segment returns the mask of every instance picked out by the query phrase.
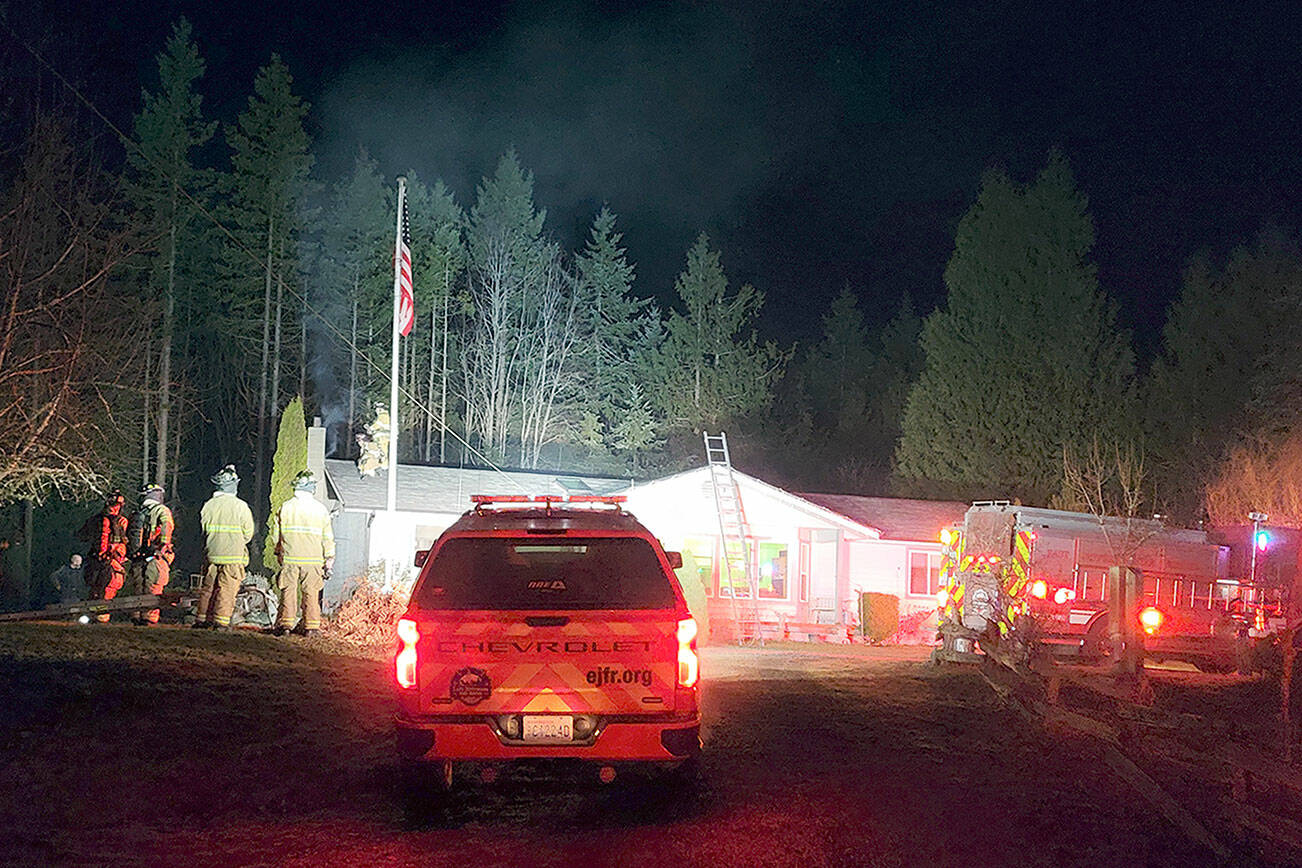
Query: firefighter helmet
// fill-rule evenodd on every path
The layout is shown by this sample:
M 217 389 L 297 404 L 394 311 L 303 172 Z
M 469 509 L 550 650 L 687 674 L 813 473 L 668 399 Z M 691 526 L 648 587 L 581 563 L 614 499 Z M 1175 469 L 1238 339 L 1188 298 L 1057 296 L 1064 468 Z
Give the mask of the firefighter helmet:
M 293 481 L 293 487 L 295 491 L 315 492 L 317 482 L 315 477 L 311 470 L 305 470 L 299 472 L 295 477 Z
M 163 485 L 146 483 L 142 487 L 139 493 L 142 500 L 153 500 L 162 503 L 165 495 Z
M 105 496 L 105 505 L 109 507 L 122 507 L 125 503 L 125 499 L 120 490 L 114 490 Z
M 215 487 L 220 491 L 228 493 L 235 493 L 237 489 L 239 478 L 234 464 L 228 464 L 211 476 L 210 480 Z

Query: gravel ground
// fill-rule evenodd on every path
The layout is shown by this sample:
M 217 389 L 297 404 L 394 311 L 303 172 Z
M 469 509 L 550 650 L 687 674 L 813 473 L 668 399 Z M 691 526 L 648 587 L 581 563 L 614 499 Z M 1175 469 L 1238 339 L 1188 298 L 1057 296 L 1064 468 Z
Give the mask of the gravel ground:
M 0 855 L 5 864 L 366 865 L 957 865 L 1201 865 L 1207 859 L 1105 770 L 1086 744 L 1044 734 L 1004 708 L 973 672 L 936 669 L 923 662 L 926 649 L 782 645 L 759 648 L 704 648 L 706 747 L 699 786 L 683 788 L 634 772 L 604 787 L 587 766 L 515 766 L 491 786 L 463 779 L 447 807 L 416 823 L 404 812 L 391 752 L 389 672 L 385 661 L 329 641 L 111 625 L 19 624 L 0 626 Z

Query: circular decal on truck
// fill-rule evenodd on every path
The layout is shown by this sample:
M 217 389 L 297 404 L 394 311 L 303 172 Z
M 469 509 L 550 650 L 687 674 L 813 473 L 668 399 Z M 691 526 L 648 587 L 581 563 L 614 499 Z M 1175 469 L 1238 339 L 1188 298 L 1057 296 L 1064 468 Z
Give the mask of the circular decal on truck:
M 450 690 L 451 697 L 467 705 L 476 705 L 488 697 L 491 692 L 491 681 L 485 672 L 477 668 L 467 667 L 456 672 L 451 679 Z

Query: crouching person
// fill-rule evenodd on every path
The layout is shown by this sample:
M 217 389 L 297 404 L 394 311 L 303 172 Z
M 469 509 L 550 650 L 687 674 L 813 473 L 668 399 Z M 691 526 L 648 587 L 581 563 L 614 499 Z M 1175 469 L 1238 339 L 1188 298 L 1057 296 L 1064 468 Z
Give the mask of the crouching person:
M 239 479 L 234 465 L 226 465 L 210 478 L 216 490 L 201 510 L 201 523 L 205 536 L 205 553 L 206 567 L 199 595 L 195 628 L 213 627 L 224 630 L 229 629 L 239 589 L 245 577 L 248 560 L 248 545 L 253 536 L 254 524 L 250 507 L 236 495 Z
M 294 495 L 282 505 L 276 517 L 276 554 L 281 567 L 278 581 L 279 595 L 279 609 L 275 633 L 279 636 L 291 631 L 311 636 L 316 634 L 321 626 L 320 594 L 327 571 L 333 566 L 335 544 L 328 509 L 313 496 L 317 482 L 311 471 L 303 470 L 293 480 Z M 302 622 L 297 622 L 300 600 L 302 607 Z

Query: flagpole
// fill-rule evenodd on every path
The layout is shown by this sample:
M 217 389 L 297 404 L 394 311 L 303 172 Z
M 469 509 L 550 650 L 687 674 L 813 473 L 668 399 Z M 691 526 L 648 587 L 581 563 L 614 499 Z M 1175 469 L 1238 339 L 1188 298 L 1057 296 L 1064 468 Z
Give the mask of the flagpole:
M 392 529 L 396 511 L 397 473 L 398 467 L 399 415 L 398 401 L 399 393 L 399 354 L 400 342 L 399 319 L 400 315 L 402 223 L 406 179 L 400 175 L 397 180 L 398 185 L 394 264 L 394 283 L 392 313 L 392 341 L 390 399 L 390 421 L 387 482 L 387 509 Z

